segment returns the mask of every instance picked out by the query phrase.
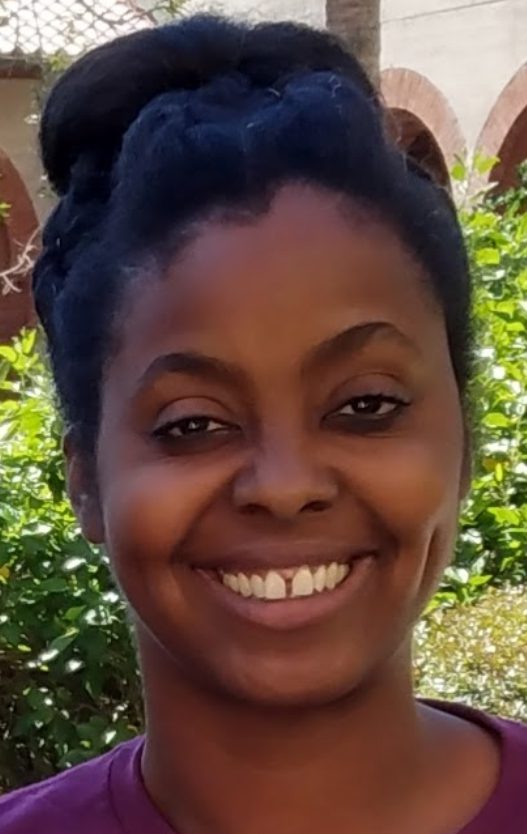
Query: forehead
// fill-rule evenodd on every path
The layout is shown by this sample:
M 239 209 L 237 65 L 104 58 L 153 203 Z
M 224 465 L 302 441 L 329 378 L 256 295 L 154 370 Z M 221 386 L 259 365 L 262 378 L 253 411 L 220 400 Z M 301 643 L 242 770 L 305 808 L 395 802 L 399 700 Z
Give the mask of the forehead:
M 190 241 L 173 260 L 164 276 L 138 282 L 128 298 L 122 327 L 123 343 L 133 363 L 150 360 L 154 355 L 177 347 L 197 349 L 213 355 L 229 354 L 232 359 L 270 360 L 274 355 L 280 362 L 310 349 L 313 344 L 355 324 L 370 321 L 388 321 L 419 344 L 445 339 L 442 316 L 422 269 L 393 230 L 367 210 L 354 207 L 336 195 L 308 187 L 290 186 L 279 191 L 267 213 L 245 220 L 210 220 L 200 223 Z

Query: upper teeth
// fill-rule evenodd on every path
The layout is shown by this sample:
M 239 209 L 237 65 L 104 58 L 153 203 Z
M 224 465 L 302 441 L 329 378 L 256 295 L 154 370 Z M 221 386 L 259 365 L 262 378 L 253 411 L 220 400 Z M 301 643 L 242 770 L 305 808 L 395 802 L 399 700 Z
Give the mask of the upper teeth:
M 312 567 L 304 566 L 292 569 L 276 570 L 269 570 L 265 575 L 239 573 L 222 573 L 221 578 L 224 585 L 234 592 L 245 597 L 254 597 L 266 600 L 278 600 L 288 598 L 305 597 L 327 590 L 332 590 L 346 578 L 350 571 L 349 564 L 334 563 Z

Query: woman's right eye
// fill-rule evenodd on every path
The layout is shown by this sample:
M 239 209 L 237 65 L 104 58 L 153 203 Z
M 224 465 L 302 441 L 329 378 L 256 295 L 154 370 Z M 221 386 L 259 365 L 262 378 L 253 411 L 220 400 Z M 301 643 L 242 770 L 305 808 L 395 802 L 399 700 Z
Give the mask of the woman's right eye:
M 171 438 L 175 440 L 192 437 L 206 436 L 230 431 L 237 428 L 231 424 L 205 415 L 195 415 L 187 417 L 172 420 L 158 427 L 154 432 L 154 436 L 160 438 Z

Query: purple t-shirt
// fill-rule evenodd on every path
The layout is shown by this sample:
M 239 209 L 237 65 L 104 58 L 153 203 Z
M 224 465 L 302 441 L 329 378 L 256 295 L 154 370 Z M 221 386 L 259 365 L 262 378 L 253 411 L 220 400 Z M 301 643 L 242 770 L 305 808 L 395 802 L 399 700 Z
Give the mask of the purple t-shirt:
M 142 781 L 140 764 L 143 741 L 141 737 L 117 747 L 109 753 L 45 781 L 11 793 L 0 798 L 0 834 L 175 834 L 150 800 Z M 460 705 L 441 704 L 441 708 L 494 731 L 502 741 L 502 767 L 499 782 L 491 798 L 473 821 L 456 834 L 527 834 L 527 726 L 490 716 Z

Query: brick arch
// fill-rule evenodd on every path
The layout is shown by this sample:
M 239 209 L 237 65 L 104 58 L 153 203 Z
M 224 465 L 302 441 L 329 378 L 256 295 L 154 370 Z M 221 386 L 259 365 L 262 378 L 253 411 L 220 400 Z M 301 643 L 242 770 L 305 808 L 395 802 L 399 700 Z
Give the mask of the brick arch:
M 30 240 L 38 226 L 38 221 L 33 204 L 21 176 L 5 152 L 0 149 L 0 201 L 10 204 L 9 214 L 6 220 L 0 223 L 0 270 L 4 270 L 14 264 L 24 245 Z M 0 282 L 0 343 L 8 341 L 24 326 L 35 323 L 35 317 L 30 288 L 30 273 L 14 276 L 12 282 L 19 291 L 4 292 L 4 281 Z
M 498 187 L 505 188 L 514 184 L 516 166 L 527 157 L 527 62 L 516 73 L 506 86 L 498 98 L 489 115 L 480 134 L 476 147 L 485 156 L 500 158 L 500 163 L 489 173 L 489 180 L 497 183 Z
M 405 114 L 406 125 L 413 123 L 414 129 L 419 122 L 426 133 L 435 143 L 442 157 L 444 168 L 448 171 L 455 161 L 457 156 L 464 156 L 466 144 L 458 119 L 444 94 L 424 76 L 412 70 L 403 68 L 388 68 L 381 73 L 381 91 L 386 107 L 396 114 Z M 406 140 L 404 131 L 398 135 L 403 147 Z M 395 131 L 397 139 L 397 129 L 402 130 L 396 119 Z
M 423 168 L 429 172 L 440 185 L 449 188 L 450 184 L 450 178 L 449 169 L 441 148 L 430 131 L 418 117 L 408 111 L 397 108 L 390 108 L 388 118 L 388 128 L 397 143 L 406 153 L 410 157 L 416 160 Z

